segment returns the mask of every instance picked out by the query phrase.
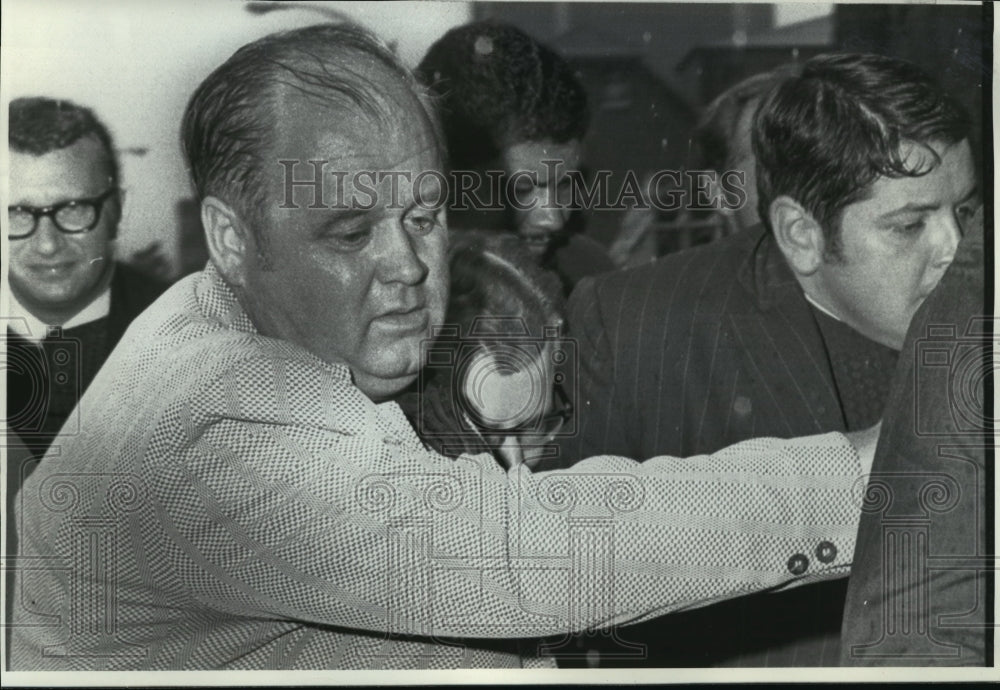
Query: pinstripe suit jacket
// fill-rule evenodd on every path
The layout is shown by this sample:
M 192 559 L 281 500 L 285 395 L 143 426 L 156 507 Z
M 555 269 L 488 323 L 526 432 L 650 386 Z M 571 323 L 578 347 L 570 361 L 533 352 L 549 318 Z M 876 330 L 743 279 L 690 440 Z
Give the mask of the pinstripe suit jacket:
M 665 453 L 683 455 L 709 452 L 748 438 L 763 436 L 791 437 L 846 428 L 820 332 L 803 293 L 775 244 L 764 232 L 747 231 L 714 244 L 670 256 L 650 265 L 583 280 L 570 300 L 570 334 L 578 341 L 580 354 L 578 434 L 562 445 L 565 461 L 588 457 L 598 450 L 642 459 Z
M 745 439 L 763 436 L 790 437 L 845 429 L 845 421 L 820 329 L 797 281 L 769 234 L 760 227 L 641 267 L 582 280 L 569 302 L 569 328 L 579 347 L 577 434 L 561 443 L 559 466 L 600 452 L 642 459 L 662 454 L 687 455 L 710 452 Z M 846 585 L 842 580 L 786 595 L 763 595 L 665 619 L 620 634 L 649 644 L 649 665 L 836 665 L 839 625 Z

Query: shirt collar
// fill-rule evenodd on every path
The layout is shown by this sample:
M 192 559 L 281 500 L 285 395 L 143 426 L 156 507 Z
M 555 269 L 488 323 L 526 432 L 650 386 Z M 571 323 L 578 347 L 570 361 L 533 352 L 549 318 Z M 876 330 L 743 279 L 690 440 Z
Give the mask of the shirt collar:
M 811 297 L 808 292 L 802 291 L 806 299 L 814 308 L 839 322 L 844 322 L 841 318 L 828 309 L 823 306 Z
M 738 272 L 738 278 L 755 297 L 761 309 L 769 309 L 777 303 L 800 293 L 814 308 L 836 320 L 842 322 L 841 318 L 812 298 L 799 283 L 769 231 L 760 224 L 756 228 L 746 230 L 747 240 L 755 242 L 754 247 L 748 248 L 747 257 Z
M 8 290 L 10 301 L 10 314 L 11 318 L 7 320 L 8 326 L 15 334 L 32 342 L 39 342 L 47 336 L 52 325 L 46 323 L 39 319 L 19 302 L 12 290 Z M 83 309 L 64 323 L 58 326 L 65 331 L 69 329 L 96 321 L 109 315 L 111 303 L 110 283 L 100 294 Z

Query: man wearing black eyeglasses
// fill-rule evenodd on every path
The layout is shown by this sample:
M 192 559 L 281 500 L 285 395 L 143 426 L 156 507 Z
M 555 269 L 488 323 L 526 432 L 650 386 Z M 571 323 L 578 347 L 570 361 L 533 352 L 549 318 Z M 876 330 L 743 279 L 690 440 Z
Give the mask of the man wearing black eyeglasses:
M 34 455 L 40 456 L 68 418 L 79 398 L 129 324 L 163 290 L 160 285 L 114 261 L 113 246 L 122 212 L 119 170 L 110 133 L 89 109 L 64 101 L 33 97 L 13 100 L 9 108 L 10 186 L 7 233 L 9 244 L 8 308 L 6 333 L 8 352 L 8 428 L 14 431 Z M 12 478 L 11 484 L 19 484 L 22 477 Z

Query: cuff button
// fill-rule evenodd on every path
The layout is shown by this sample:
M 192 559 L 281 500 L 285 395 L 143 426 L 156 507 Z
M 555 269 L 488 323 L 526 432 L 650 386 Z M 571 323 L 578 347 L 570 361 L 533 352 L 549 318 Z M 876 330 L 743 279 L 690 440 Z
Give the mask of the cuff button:
M 819 561 L 826 564 L 831 563 L 834 561 L 837 555 L 837 549 L 835 545 L 828 541 L 823 541 L 816 547 L 816 556 Z
M 803 554 L 794 554 L 789 560 L 787 565 L 788 571 L 794 575 L 801 575 L 807 571 L 809 563 L 808 558 Z

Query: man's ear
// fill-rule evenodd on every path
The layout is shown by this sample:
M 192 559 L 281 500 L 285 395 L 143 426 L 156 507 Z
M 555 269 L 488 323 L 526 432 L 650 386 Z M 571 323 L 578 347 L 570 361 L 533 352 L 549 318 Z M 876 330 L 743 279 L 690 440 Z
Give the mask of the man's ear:
M 248 235 L 248 229 L 234 210 L 225 202 L 216 197 L 208 196 L 201 201 L 201 219 L 205 233 L 208 250 L 211 260 L 227 282 L 233 285 L 243 285 L 245 271 L 252 249 Z
M 794 272 L 802 276 L 808 276 L 814 273 L 823 263 L 825 240 L 822 228 L 808 211 L 792 198 L 787 196 L 779 196 L 772 201 L 769 210 L 769 218 L 776 242 Z

